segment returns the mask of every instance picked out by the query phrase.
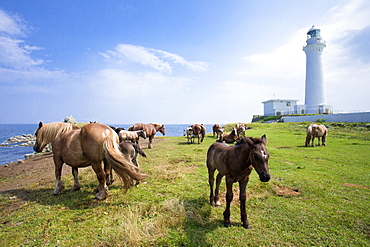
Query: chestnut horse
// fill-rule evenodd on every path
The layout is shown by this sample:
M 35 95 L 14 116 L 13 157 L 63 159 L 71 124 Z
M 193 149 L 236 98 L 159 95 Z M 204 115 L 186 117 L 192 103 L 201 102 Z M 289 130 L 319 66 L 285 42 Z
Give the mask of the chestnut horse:
M 38 128 L 35 133 L 36 138 L 36 142 L 33 148 L 35 152 L 41 152 L 45 147 L 47 145 L 52 142 L 58 137 L 62 134 L 70 131 L 75 129 L 79 129 L 79 127 L 70 123 L 56 122 L 49 123 L 45 124 L 41 122 L 40 122 Z M 107 185 L 111 185 L 113 182 L 112 168 L 105 162 L 104 162 L 106 174 L 106 180 Z M 72 168 L 72 172 L 74 172 L 73 170 Z
M 210 204 L 213 206 L 219 206 L 219 187 L 223 176 L 226 176 L 226 186 L 227 190 L 226 195 L 226 208 L 223 214 L 224 216 L 224 227 L 231 227 L 230 216 L 230 204 L 233 198 L 233 192 L 232 188 L 233 183 L 238 182 L 239 184 L 240 196 L 239 195 L 240 203 L 241 220 L 244 228 L 249 228 L 249 224 L 245 207 L 246 197 L 246 187 L 248 183 L 250 174 L 254 168 L 258 174 L 261 182 L 268 182 L 270 179 L 268 164 L 269 154 L 265 146 L 267 141 L 266 135 L 264 135 L 260 138 L 252 138 L 246 137 L 238 141 L 237 145 L 230 146 L 224 143 L 213 143 L 209 148 L 207 154 L 207 165 L 209 178 L 210 192 Z M 214 179 L 214 173 L 217 169 L 218 173 L 216 179 L 216 186 L 215 191 L 213 191 Z
M 197 136 L 198 138 L 198 143 L 199 145 L 201 141 L 202 143 L 206 134 L 206 127 L 202 124 L 195 124 L 190 127 L 193 129 L 193 133 L 194 137 Z
M 80 185 L 78 175 L 78 167 L 86 167 L 91 165 L 97 176 L 99 183 L 98 187 L 94 191 L 95 197 L 100 200 L 105 200 L 108 196 L 108 188 L 106 184 L 106 172 L 110 170 L 110 166 L 119 175 L 124 183 L 124 188 L 127 189 L 133 185 L 133 180 L 142 181 L 147 175 L 139 173 L 135 170 L 136 166 L 124 156 L 122 154 L 118 147 L 119 140 L 118 135 L 109 127 L 105 125 L 97 123 L 91 123 L 79 129 L 75 129 L 64 133 L 52 142 L 53 150 L 53 155 L 55 167 L 56 185 L 54 192 L 55 195 L 62 193 L 65 188 L 61 179 L 61 175 L 62 167 L 64 163 L 72 167 L 72 171 L 74 178 L 74 185 L 71 190 L 80 190 Z M 38 152 L 42 151 L 41 147 L 35 145 L 34 150 Z M 102 164 L 103 160 L 107 164 L 103 171 Z M 40 132 L 38 128 L 35 134 L 37 139 Z
M 149 149 L 153 148 L 152 141 L 155 135 L 158 131 L 165 135 L 165 127 L 164 125 L 151 123 L 149 124 L 137 123 L 132 126 L 130 126 L 128 130 L 131 131 L 139 130 L 143 130 L 146 132 L 146 136 L 149 138 L 149 142 L 148 147 Z
M 318 146 L 320 146 L 320 138 L 321 136 L 322 145 L 326 146 L 326 139 L 328 132 L 327 128 L 323 125 L 311 124 L 311 125 L 307 127 L 306 134 L 306 139 L 305 146 L 307 147 L 312 139 L 312 144 L 313 148 L 315 146 L 314 141 L 315 137 L 317 137 L 318 141 Z

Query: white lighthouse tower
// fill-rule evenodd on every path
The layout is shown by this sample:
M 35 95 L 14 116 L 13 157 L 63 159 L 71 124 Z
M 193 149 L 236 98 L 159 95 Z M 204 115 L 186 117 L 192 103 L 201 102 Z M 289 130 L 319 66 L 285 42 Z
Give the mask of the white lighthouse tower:
M 326 105 L 326 95 L 325 91 L 323 74 L 322 57 L 322 53 L 326 45 L 324 41 L 321 36 L 320 30 L 313 25 L 312 28 L 308 31 L 307 36 L 307 45 L 302 49 L 306 54 L 306 73 L 305 96 L 305 103 L 306 113 L 332 113 L 332 106 Z

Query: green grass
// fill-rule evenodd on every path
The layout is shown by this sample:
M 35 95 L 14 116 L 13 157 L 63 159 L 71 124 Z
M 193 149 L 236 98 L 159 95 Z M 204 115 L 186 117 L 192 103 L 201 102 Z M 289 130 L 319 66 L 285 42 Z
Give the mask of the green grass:
M 1 246 L 204 246 L 368 246 L 370 242 L 370 130 L 362 125 L 350 125 L 330 124 L 327 146 L 304 147 L 306 123 L 286 123 L 264 124 L 255 123 L 247 125 L 253 128 L 247 131 L 248 136 L 259 137 L 266 133 L 268 140 L 267 146 L 271 156 L 269 163 L 272 179 L 267 183 L 259 182 L 257 174 L 253 172 L 248 186 L 247 211 L 251 229 L 246 230 L 241 226 L 239 205 L 237 198 L 237 184 L 234 185 L 235 192 L 231 210 L 232 228 L 224 228 L 222 224 L 225 202 L 219 207 L 213 208 L 208 204 L 209 191 L 207 170 L 205 165 L 207 148 L 216 140 L 209 134 L 202 144 L 186 144 L 186 137 L 155 137 L 161 140 L 152 150 L 144 149 L 149 158 L 139 158 L 140 165 L 150 176 L 146 184 L 141 184 L 124 194 L 118 181 L 110 188 L 110 197 L 104 201 L 96 201 L 91 193 L 97 183 L 95 175 L 90 167 L 80 173 L 82 191 L 74 192 L 67 191 L 59 196 L 51 196 L 55 181 L 32 185 L 26 189 L 20 189 L 7 194 L 0 194 L 1 225 L 0 238 Z M 63 177 L 67 189 L 73 185 L 73 178 L 68 175 Z M 224 196 L 225 183 L 220 188 Z

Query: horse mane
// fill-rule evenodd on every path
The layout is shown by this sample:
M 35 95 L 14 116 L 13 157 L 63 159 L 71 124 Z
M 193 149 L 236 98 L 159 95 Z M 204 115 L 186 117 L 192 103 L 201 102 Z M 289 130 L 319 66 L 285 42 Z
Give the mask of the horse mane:
M 36 131 L 37 135 L 37 137 L 40 141 L 41 145 L 39 146 L 46 145 L 54 140 L 62 134 L 64 133 L 78 128 L 77 126 L 70 123 L 54 122 L 52 123 L 44 124 L 43 126 Z

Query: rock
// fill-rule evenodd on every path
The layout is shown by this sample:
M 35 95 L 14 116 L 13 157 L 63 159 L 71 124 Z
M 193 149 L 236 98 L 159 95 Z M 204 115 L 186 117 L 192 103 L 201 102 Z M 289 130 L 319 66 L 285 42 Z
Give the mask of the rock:
M 66 123 L 77 124 L 77 123 L 73 116 L 72 115 L 67 117 L 64 119 L 65 124 Z

